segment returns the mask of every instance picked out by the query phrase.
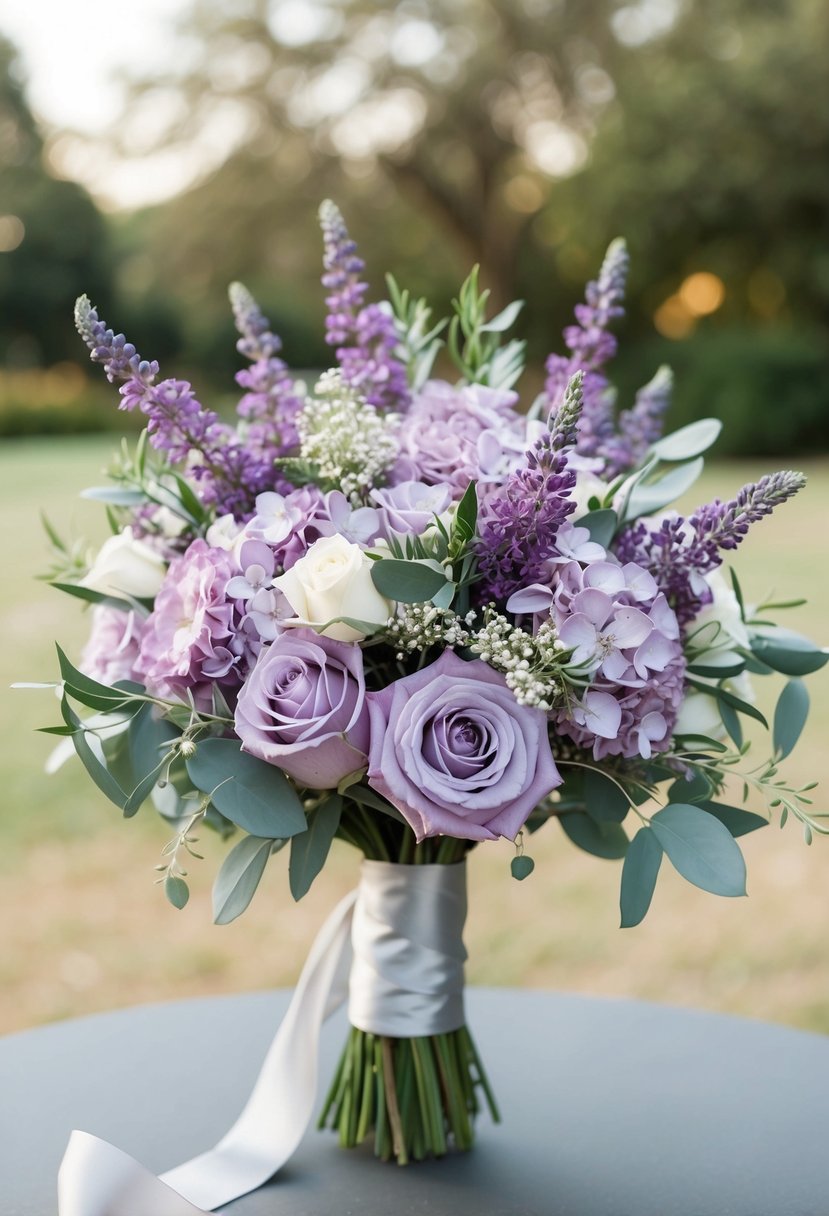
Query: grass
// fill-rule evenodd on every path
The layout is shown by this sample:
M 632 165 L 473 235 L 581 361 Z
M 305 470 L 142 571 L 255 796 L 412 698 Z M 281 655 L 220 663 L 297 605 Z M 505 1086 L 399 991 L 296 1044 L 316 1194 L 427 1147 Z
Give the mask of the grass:
M 139 1002 L 292 983 L 326 911 L 355 882 L 357 858 L 341 847 L 308 896 L 296 906 L 288 893 L 285 852 L 274 859 L 252 906 L 242 919 L 222 929 L 211 925 L 210 885 L 225 848 L 206 832 L 202 841 L 205 861 L 191 863 L 191 903 L 180 913 L 170 907 L 152 880 L 168 830 L 148 809 L 126 824 L 70 761 L 57 777 L 45 777 L 42 768 L 54 742 L 33 730 L 58 719 L 49 692 L 7 691 L 11 681 L 52 679 L 56 673 L 53 639 L 77 656 L 88 626 L 78 604 L 34 579 L 48 559 L 37 516 L 42 509 L 61 530 L 99 541 L 104 533 L 102 510 L 77 498 L 79 488 L 98 481 L 112 446 L 111 438 L 5 441 L 0 449 L 0 499 L 3 508 L 6 578 L 0 590 L 3 629 L 0 773 L 4 796 L 0 818 L 0 918 L 4 947 L 0 959 L 0 1030 L 8 1031 L 46 1021 Z M 470 867 L 469 976 L 471 982 L 560 988 L 609 996 L 627 996 L 729 1011 L 829 1032 L 829 948 L 826 944 L 829 843 L 819 839 L 807 849 L 795 826 L 766 829 L 743 840 L 749 871 L 749 899 L 721 900 L 690 887 L 663 865 L 652 909 L 642 927 L 622 932 L 617 927 L 619 865 L 582 855 L 553 824 L 531 840 L 537 870 L 520 885 L 508 876 L 512 848 L 506 842 L 477 850 Z M 757 526 L 737 557 L 745 594 L 756 601 L 770 589 L 809 596 L 809 605 L 786 614 L 785 624 L 824 640 L 829 508 L 829 461 L 809 460 L 810 485 L 800 497 Z M 829 789 L 827 677 L 824 671 L 810 681 L 815 708 L 800 746 L 785 768 L 798 782 L 818 778 Z M 692 499 L 725 496 L 764 470 L 751 463 L 727 463 L 710 469 Z

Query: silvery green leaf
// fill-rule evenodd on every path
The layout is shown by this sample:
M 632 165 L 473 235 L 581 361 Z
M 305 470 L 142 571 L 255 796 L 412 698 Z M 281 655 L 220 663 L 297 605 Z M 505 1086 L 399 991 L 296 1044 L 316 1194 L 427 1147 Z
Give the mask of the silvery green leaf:
M 647 482 L 641 481 L 634 486 L 627 500 L 623 520 L 628 521 L 643 515 L 653 514 L 673 502 L 688 490 L 698 479 L 704 469 L 704 462 L 702 456 L 674 468 L 655 480 Z
M 744 859 L 729 830 L 711 814 L 695 805 L 676 803 L 665 807 L 652 817 L 650 826 L 677 871 L 688 881 L 702 889 L 721 896 L 734 897 L 745 895 L 746 872 Z
M 442 568 L 434 568 L 432 564 L 425 561 L 400 560 L 392 558 L 375 561 L 371 568 L 371 577 L 377 590 L 389 599 L 405 603 L 416 603 L 431 600 L 446 584 L 448 580 Z
M 642 826 L 630 842 L 623 864 L 620 896 L 621 928 L 633 927 L 642 921 L 650 906 L 663 855 L 663 849 L 655 833 L 648 826 Z
M 492 319 L 479 327 L 479 332 L 488 332 L 499 333 L 504 332 L 514 324 L 524 305 L 524 301 L 516 300 L 511 303 Z
M 782 759 L 789 755 L 795 746 L 805 725 L 808 715 L 810 703 L 808 691 L 800 679 L 790 679 L 782 690 L 775 709 L 773 721 L 773 740 L 775 759 Z
M 254 836 L 276 838 L 290 837 L 306 829 L 306 816 L 294 787 L 279 768 L 242 751 L 238 740 L 209 738 L 198 743 L 195 754 L 186 760 L 187 771 L 196 788 L 209 795 L 216 808 L 229 820 Z
M 291 849 L 289 865 L 289 882 L 292 895 L 297 901 L 304 896 L 323 867 L 339 825 L 343 806 L 343 798 L 338 794 L 332 794 L 307 815 L 307 830 L 294 836 L 291 841 Z
M 258 886 L 271 853 L 274 840 L 248 835 L 236 844 L 224 860 L 214 883 L 212 896 L 214 924 L 228 924 L 238 917 L 248 906 Z
M 697 456 L 709 449 L 716 441 L 722 429 L 722 421 L 714 418 L 704 418 L 689 424 L 657 441 L 651 448 L 651 453 L 663 461 L 673 462 L 684 461 Z
M 587 814 L 578 812 L 567 812 L 557 816 L 565 833 L 574 844 L 592 855 L 608 859 L 618 859 L 624 856 L 628 847 L 628 838 L 622 827 L 616 822 L 597 822 Z

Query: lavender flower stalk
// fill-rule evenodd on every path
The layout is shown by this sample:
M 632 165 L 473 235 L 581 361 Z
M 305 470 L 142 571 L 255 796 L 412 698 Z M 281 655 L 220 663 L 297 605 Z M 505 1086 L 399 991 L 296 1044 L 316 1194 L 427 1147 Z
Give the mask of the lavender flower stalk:
M 246 434 L 248 446 L 256 449 L 263 459 L 274 459 L 286 455 L 299 445 L 295 419 L 304 404 L 296 392 L 286 364 L 278 355 L 282 345 L 280 338 L 270 328 L 270 324 L 250 291 L 240 282 L 230 284 L 229 295 L 236 325 L 241 336 L 237 343 L 237 350 L 251 361 L 252 367 L 240 370 L 236 375 L 237 384 L 248 390 L 238 402 L 237 413 L 249 422 Z
M 673 385 L 673 375 L 670 368 L 663 364 L 657 371 L 650 381 L 637 391 L 633 407 L 620 413 L 618 419 L 618 434 L 605 445 L 605 454 L 609 464 L 609 472 L 616 474 L 630 470 L 642 464 L 646 457 L 648 450 L 662 435 L 665 414 L 670 403 Z
M 486 499 L 481 513 L 479 565 L 484 599 L 506 600 L 512 593 L 539 580 L 546 560 L 556 553 L 556 534 L 561 524 L 577 507 L 569 495 L 576 483 L 576 472 L 567 467 L 566 450 L 574 445 L 583 399 L 582 390 L 584 374 L 577 370 L 567 386 L 560 409 L 551 419 L 548 430 L 527 453 L 525 466 L 512 473 L 504 484 Z
M 84 294 L 77 299 L 74 313 L 76 327 L 81 337 L 89 348 L 91 361 L 103 364 L 107 377 L 111 383 L 121 380 L 137 379 L 146 385 L 152 384 L 159 371 L 158 361 L 148 361 L 141 358 L 133 344 L 128 342 L 123 334 L 116 334 L 101 319 L 88 297 Z
M 349 235 L 340 211 L 332 201 L 326 200 L 320 207 L 319 215 L 324 241 L 324 266 L 323 285 L 329 292 L 327 298 L 326 341 L 335 347 L 344 380 L 359 392 L 369 404 L 379 407 L 401 409 L 410 401 L 405 365 L 396 357 L 398 339 L 394 317 L 380 304 L 362 304 L 368 286 L 359 279 L 365 265 L 356 252 L 356 245 Z
M 614 438 L 613 404 L 614 398 L 607 379 L 601 370 L 616 352 L 617 342 L 609 327 L 612 321 L 623 315 L 622 305 L 629 260 L 625 242 L 618 238 L 609 246 L 597 280 L 589 283 L 586 289 L 586 302 L 577 306 L 575 312 L 578 324 L 564 330 L 564 339 L 571 352 L 570 356 L 551 355 L 547 362 L 546 394 L 553 414 L 560 408 L 567 385 L 576 371 L 581 370 L 585 373 L 583 385 L 583 407 L 579 429 L 579 452 L 587 456 L 603 456 L 606 444 Z
M 617 555 L 622 562 L 633 561 L 649 570 L 668 599 L 682 625 L 691 620 L 711 595 L 702 576 L 716 568 L 723 562 L 720 550 L 735 550 L 748 532 L 750 525 L 770 514 L 775 508 L 805 486 L 806 478 L 801 472 L 781 471 L 763 477 L 756 483 L 747 483 L 728 504 L 718 500 L 698 508 L 688 520 L 680 516 L 664 520 L 655 530 L 640 521 L 627 528 L 617 543 Z

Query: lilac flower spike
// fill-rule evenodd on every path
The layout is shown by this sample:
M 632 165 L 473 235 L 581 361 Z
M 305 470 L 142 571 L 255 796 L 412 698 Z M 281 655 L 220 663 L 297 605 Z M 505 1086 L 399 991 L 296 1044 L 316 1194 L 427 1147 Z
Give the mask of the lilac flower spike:
M 717 500 L 701 507 L 687 520 L 680 516 L 666 517 L 656 529 L 641 521 L 633 524 L 622 534 L 617 545 L 617 555 L 621 561 L 634 561 L 651 572 L 673 607 L 681 623 L 686 624 L 710 598 L 710 589 L 703 576 L 719 566 L 722 561 L 720 550 L 734 550 L 746 535 L 751 524 L 770 514 L 776 506 L 793 496 L 805 485 L 806 479 L 801 472 L 782 471 L 762 477 L 757 483 L 747 483 L 728 504 Z
M 329 293 L 327 297 L 326 341 L 337 348 L 337 356 L 345 381 L 359 392 L 370 405 L 401 410 L 410 400 L 405 365 L 395 356 L 398 340 L 394 318 L 381 304 L 362 304 L 368 286 L 359 279 L 365 265 L 357 254 L 355 242 L 350 238 L 341 213 L 333 202 L 325 200 L 320 208 L 319 215 L 324 241 L 324 273 L 322 283 Z
M 75 323 L 80 336 L 89 348 L 91 361 L 103 364 L 108 379 L 113 383 L 119 380 L 136 379 L 147 385 L 152 384 L 159 371 L 158 361 L 148 361 L 141 358 L 133 344 L 128 342 L 123 334 L 116 334 L 99 317 L 96 309 L 85 294 L 77 299 L 75 306 Z
M 282 345 L 280 338 L 270 330 L 270 324 L 250 291 L 239 282 L 230 284 L 229 295 L 236 325 L 241 335 L 236 348 L 251 361 L 252 366 L 236 373 L 236 382 L 247 390 L 238 403 L 237 414 L 250 422 L 246 435 L 248 446 L 256 450 L 263 460 L 272 466 L 274 459 L 286 455 L 298 446 L 296 419 L 304 404 L 297 394 L 286 364 L 277 354 Z

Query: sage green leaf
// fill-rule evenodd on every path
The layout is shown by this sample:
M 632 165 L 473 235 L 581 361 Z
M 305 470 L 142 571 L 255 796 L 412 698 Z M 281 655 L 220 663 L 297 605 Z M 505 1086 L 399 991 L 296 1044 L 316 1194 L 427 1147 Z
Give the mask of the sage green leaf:
M 388 558 L 374 562 L 371 567 L 371 577 L 376 588 L 384 597 L 403 603 L 417 603 L 430 600 L 444 587 L 448 580 L 444 572 L 423 561 Z
M 147 495 L 141 490 L 112 486 L 106 486 L 90 487 L 81 491 L 80 498 L 106 503 L 117 506 L 137 506 L 147 501 Z
M 808 691 L 800 679 L 790 679 L 784 687 L 777 702 L 773 720 L 773 743 L 776 760 L 783 759 L 791 753 L 799 738 L 808 717 L 810 702 Z
M 745 895 L 746 868 L 743 857 L 729 830 L 711 814 L 694 805 L 675 803 L 667 806 L 655 814 L 651 820 L 651 828 L 677 871 L 688 881 L 706 891 L 723 896 L 732 897 Z
M 306 816 L 294 787 L 280 769 L 242 751 L 238 740 L 210 738 L 197 744 L 195 754 L 186 760 L 187 771 L 196 788 L 210 795 L 215 806 L 225 817 L 254 836 L 273 838 L 290 837 L 306 829 Z
M 334 837 L 339 826 L 343 805 L 343 798 L 337 793 L 327 798 L 316 808 L 307 814 L 307 830 L 292 837 L 289 865 L 289 886 L 294 899 L 298 901 L 306 894 L 325 863 Z
M 158 769 L 159 762 L 170 754 L 173 743 L 181 737 L 182 731 L 166 718 L 159 716 L 152 705 L 144 704 L 132 720 L 129 727 L 128 740 L 131 765 L 137 781 L 141 780 L 145 775 Z
M 511 871 L 512 877 L 519 881 L 526 879 L 533 871 L 535 867 L 534 859 L 524 854 L 513 856 L 511 863 Z
M 765 717 L 757 707 L 743 700 L 722 687 L 703 683 L 696 679 L 687 678 L 688 685 L 708 695 L 717 698 L 721 708 L 723 704 L 758 721 L 768 729 L 768 723 Z
M 232 922 L 247 908 L 258 886 L 275 842 L 271 839 L 249 835 L 242 839 L 227 855 L 214 882 L 212 895 L 214 924 L 226 924 Z
M 183 909 L 189 900 L 189 888 L 186 882 L 179 876 L 168 876 L 165 878 L 164 887 L 165 894 L 169 902 L 177 909 Z
M 701 655 L 688 666 L 688 672 L 697 676 L 716 679 L 730 678 L 740 674 L 746 669 L 746 659 L 732 651 L 712 652 Z
M 592 541 L 606 548 L 610 545 L 618 526 L 618 517 L 614 510 L 607 508 L 601 508 L 590 512 L 575 520 L 575 526 L 588 529 Z
M 712 791 L 712 783 L 704 773 L 697 771 L 692 775 L 691 779 L 679 778 L 669 787 L 667 798 L 669 803 L 696 803 L 709 798 Z
M 648 826 L 642 826 L 630 842 L 623 865 L 620 896 L 621 928 L 632 927 L 642 922 L 650 906 L 663 855 L 663 849 L 655 833 Z
M 762 816 L 749 811 L 743 808 L 735 807 L 711 801 L 707 801 L 696 804 L 724 824 L 734 838 L 741 836 L 769 825 L 769 821 Z
M 101 604 L 126 612 L 133 611 L 133 606 L 129 601 L 116 597 L 76 584 L 56 581 L 49 584 L 51 586 L 70 595 L 90 603 Z
M 630 803 L 624 792 L 615 781 L 611 780 L 599 770 L 590 768 L 583 771 L 583 785 L 585 809 L 592 820 L 598 823 L 622 823 L 630 808 Z
M 625 520 L 631 520 L 639 516 L 651 514 L 665 507 L 686 492 L 698 479 L 703 470 L 704 462 L 701 456 L 687 463 L 676 466 L 662 476 L 648 483 L 638 482 L 633 488 L 628 498 L 625 509 Z
M 727 733 L 738 750 L 743 747 L 743 736 L 742 725 L 738 715 L 734 708 L 723 701 L 719 699 L 718 704 L 720 716 Z
M 683 461 L 699 456 L 715 443 L 722 429 L 722 421 L 714 418 L 704 418 L 687 425 L 661 439 L 652 445 L 651 452 L 661 460 L 670 462 Z
M 476 487 L 476 482 L 470 482 L 458 504 L 455 515 L 454 526 L 454 532 L 464 541 L 468 541 L 474 536 L 477 521 L 478 507 Z
M 136 700 L 122 688 L 110 687 L 92 679 L 76 669 L 60 647 L 56 646 L 61 676 L 63 680 L 66 694 L 89 708 L 107 712 L 117 712 L 136 713 L 141 707 L 142 702 Z M 131 688 L 140 687 L 132 684 Z
M 624 856 L 628 846 L 628 838 L 619 823 L 609 822 L 596 823 L 588 814 L 578 812 L 568 812 L 557 816 L 565 833 L 574 844 L 590 854 L 607 859 L 618 859 Z
M 755 633 L 751 638 L 751 649 L 758 659 L 780 673 L 794 677 L 804 676 L 820 669 L 829 661 L 829 650 L 819 648 L 809 639 L 792 631 L 777 627 L 771 633 Z
M 64 697 L 61 703 L 61 711 L 66 725 L 74 728 L 73 741 L 77 754 L 92 780 L 105 796 L 122 810 L 129 796 L 94 752 L 86 738 L 83 723 Z

